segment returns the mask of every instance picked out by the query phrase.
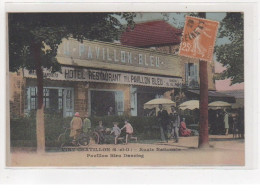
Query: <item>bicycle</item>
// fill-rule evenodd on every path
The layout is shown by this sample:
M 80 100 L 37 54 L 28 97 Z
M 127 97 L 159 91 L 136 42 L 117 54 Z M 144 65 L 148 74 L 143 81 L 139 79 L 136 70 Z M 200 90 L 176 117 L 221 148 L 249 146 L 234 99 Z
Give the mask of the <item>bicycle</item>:
M 68 146 L 86 146 L 90 144 L 90 139 L 93 139 L 97 145 L 100 141 L 100 137 L 99 135 L 96 131 L 92 131 L 90 130 L 86 133 L 82 131 L 82 129 L 78 130 L 80 131 L 80 133 L 76 140 L 73 141 L 71 137 L 69 135 L 70 131 L 70 128 L 64 127 L 65 131 L 59 135 L 58 140 L 59 143 L 61 148 L 67 145 Z

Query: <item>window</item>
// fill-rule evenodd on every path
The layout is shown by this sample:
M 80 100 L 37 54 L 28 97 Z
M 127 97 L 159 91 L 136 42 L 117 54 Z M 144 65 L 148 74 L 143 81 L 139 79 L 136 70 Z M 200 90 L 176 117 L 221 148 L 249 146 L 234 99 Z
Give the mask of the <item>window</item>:
M 30 93 L 30 109 L 35 110 L 33 109 L 37 109 L 37 88 L 31 88 L 29 89 Z
M 189 64 L 185 64 L 185 81 L 187 86 L 191 88 L 197 88 L 199 87 L 198 80 L 198 66 L 193 63 L 187 63 Z
M 116 91 L 115 94 L 115 101 L 116 111 L 117 115 L 123 115 L 124 109 L 124 97 L 123 92 L 119 91 Z
M 73 101 L 74 97 L 74 93 L 72 88 L 58 88 L 60 87 L 54 88 L 50 87 L 47 87 L 43 88 L 43 102 L 45 109 L 45 111 L 50 112 L 63 113 L 64 117 L 68 116 L 72 116 L 74 111 L 74 105 Z M 27 98 L 25 104 L 25 112 L 28 113 L 32 110 L 36 110 L 37 108 L 37 87 L 28 87 L 26 90 L 26 96 Z
M 43 103 L 45 107 L 45 108 L 49 108 L 50 107 L 50 103 L 49 98 L 50 100 L 49 95 L 49 89 L 45 88 L 43 90 Z
M 58 91 L 58 108 L 60 111 L 63 107 L 63 91 L 64 90 L 60 89 Z

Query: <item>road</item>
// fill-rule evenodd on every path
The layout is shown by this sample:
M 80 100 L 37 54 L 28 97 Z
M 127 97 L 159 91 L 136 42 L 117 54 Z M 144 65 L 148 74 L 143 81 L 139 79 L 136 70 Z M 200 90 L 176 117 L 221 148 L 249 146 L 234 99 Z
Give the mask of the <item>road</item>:
M 127 145 L 99 145 L 91 144 L 87 147 L 80 147 L 76 148 L 69 147 L 62 150 L 64 151 L 47 152 L 43 154 L 38 154 L 30 149 L 12 148 L 7 166 L 17 166 L 21 167 L 38 166 L 63 167 L 72 166 L 83 166 L 87 167 L 100 166 L 152 166 L 156 167 L 161 166 L 172 166 L 176 167 L 181 166 L 241 166 L 245 165 L 245 147 L 243 139 L 233 139 L 231 135 L 210 135 L 210 148 L 206 149 L 198 149 L 198 137 L 181 137 L 179 143 L 173 143 L 173 141 L 169 141 L 169 143 L 165 143 L 153 140 L 149 141 L 139 141 L 136 143 L 130 143 Z

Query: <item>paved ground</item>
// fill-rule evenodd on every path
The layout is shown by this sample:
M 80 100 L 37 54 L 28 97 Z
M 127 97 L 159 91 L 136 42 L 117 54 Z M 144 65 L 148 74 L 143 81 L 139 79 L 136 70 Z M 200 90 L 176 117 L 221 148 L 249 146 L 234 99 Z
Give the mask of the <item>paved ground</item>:
M 28 149 L 22 149 L 12 148 L 12 152 L 10 154 L 10 158 L 8 166 L 19 166 L 23 167 L 30 166 L 92 166 L 170 166 L 243 166 L 245 163 L 245 153 L 244 140 L 240 139 L 233 139 L 231 135 L 227 136 L 219 135 L 221 136 L 216 136 L 210 135 L 210 143 L 211 147 L 208 149 L 198 149 L 198 137 L 181 137 L 179 143 L 173 143 L 173 141 L 169 141 L 169 143 L 164 143 L 156 140 L 146 141 L 138 141 L 138 143 L 130 143 L 127 145 L 119 144 L 121 145 L 99 145 L 91 144 L 87 147 L 79 147 L 75 149 L 71 147 L 65 148 L 61 151 L 57 151 L 47 152 L 43 154 L 38 154 Z

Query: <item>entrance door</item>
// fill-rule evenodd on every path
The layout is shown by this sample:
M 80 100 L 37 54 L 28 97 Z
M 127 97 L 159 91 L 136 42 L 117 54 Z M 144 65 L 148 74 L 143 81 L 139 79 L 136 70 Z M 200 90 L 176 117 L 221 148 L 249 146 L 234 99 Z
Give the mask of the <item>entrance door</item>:
M 113 109 L 113 114 L 115 114 L 115 96 L 113 91 L 91 91 L 91 115 L 98 116 L 103 116 L 107 115 L 109 107 L 112 107 Z
M 91 115 L 98 116 L 103 116 L 108 115 L 109 108 L 111 109 L 112 107 L 112 111 L 110 113 L 110 115 L 123 115 L 124 109 L 124 95 L 122 91 L 118 91 L 102 90 L 91 90 L 90 93 L 90 100 L 91 109 Z
M 147 116 L 149 114 L 150 110 L 145 110 L 143 107 L 145 103 L 153 99 L 155 99 L 156 95 L 156 93 L 137 93 L 137 112 L 138 116 Z

